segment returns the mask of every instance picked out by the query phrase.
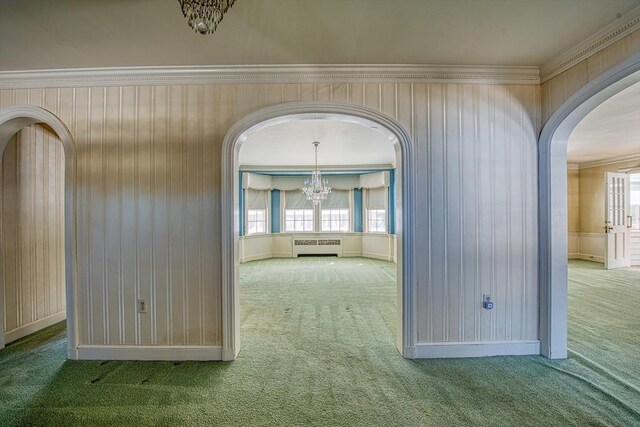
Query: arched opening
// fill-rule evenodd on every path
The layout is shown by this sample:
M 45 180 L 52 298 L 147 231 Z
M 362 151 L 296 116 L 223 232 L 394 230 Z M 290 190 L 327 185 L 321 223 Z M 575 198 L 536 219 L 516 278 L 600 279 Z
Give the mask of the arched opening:
M 549 358 L 560 359 L 567 357 L 567 317 L 568 313 L 567 260 L 568 247 L 567 146 L 569 137 L 579 122 L 585 118 L 593 109 L 621 91 L 640 81 L 640 55 L 636 55 L 605 72 L 584 86 L 566 101 L 549 119 L 542 130 L 539 143 L 539 262 L 540 298 L 540 331 L 541 353 Z
M 415 333 L 413 301 L 413 211 L 411 147 L 409 136 L 403 128 L 393 120 L 378 112 L 366 108 L 347 104 L 316 102 L 295 102 L 270 107 L 249 115 L 235 124 L 226 134 L 223 147 L 222 166 L 223 181 L 222 230 L 222 270 L 223 274 L 222 287 L 222 324 L 223 360 L 235 360 L 240 350 L 240 330 L 238 284 L 239 280 L 239 243 L 240 213 L 237 195 L 240 187 L 239 178 L 239 157 L 240 147 L 250 133 L 275 124 L 307 119 L 320 119 L 350 122 L 381 128 L 390 136 L 389 140 L 393 142 L 396 155 L 396 194 L 394 203 L 397 262 L 398 306 L 398 330 L 396 344 L 399 352 L 405 357 L 412 358 L 415 341 Z
M 77 339 L 76 318 L 77 308 L 75 304 L 76 296 L 76 265 L 75 206 L 74 202 L 75 188 L 75 147 L 71 134 L 61 120 L 50 112 L 40 107 L 32 106 L 12 106 L 0 110 L 0 156 L 4 152 L 7 145 L 20 129 L 37 124 L 43 124 L 55 134 L 62 144 L 64 155 L 64 246 L 64 274 L 67 327 L 68 355 L 69 359 L 77 359 Z M 0 273 L 0 323 L 2 334 L 0 334 L 0 348 L 4 347 L 5 341 L 4 330 L 5 308 L 3 275 Z M 2 166 L 0 166 L 0 175 L 2 172 Z

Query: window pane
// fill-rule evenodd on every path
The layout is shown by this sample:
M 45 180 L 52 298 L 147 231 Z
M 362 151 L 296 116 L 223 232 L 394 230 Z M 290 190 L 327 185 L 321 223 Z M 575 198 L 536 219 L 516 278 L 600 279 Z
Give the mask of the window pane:
M 265 211 L 263 210 L 257 210 L 256 212 L 256 216 L 257 220 L 262 221 L 264 221 L 265 217 Z
M 265 223 L 263 222 L 258 222 L 260 223 L 256 223 L 256 232 L 261 233 L 265 232 Z
M 321 213 L 321 217 L 323 221 L 329 219 L 330 217 L 330 211 L 328 210 L 322 210 Z
M 285 231 L 294 231 L 294 221 L 290 220 L 287 220 L 285 224 Z
M 300 210 L 295 210 L 295 220 L 302 220 L 304 217 L 304 211 Z
M 287 209 L 286 211 L 285 209 L 285 219 L 288 220 L 293 220 L 294 218 L 294 212 L 291 210 Z
M 304 224 L 304 231 L 313 231 L 313 221 L 305 221 Z

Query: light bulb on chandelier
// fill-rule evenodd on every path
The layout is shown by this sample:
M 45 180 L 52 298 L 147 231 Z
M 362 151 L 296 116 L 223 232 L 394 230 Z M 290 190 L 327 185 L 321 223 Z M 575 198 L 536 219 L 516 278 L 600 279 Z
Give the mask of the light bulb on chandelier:
M 187 18 L 188 25 L 197 32 L 201 34 L 210 34 L 214 33 L 218 25 L 222 20 L 224 15 L 234 4 L 236 0 L 178 0 L 184 17 Z
M 315 141 L 312 143 L 315 148 L 315 156 L 314 169 L 310 178 L 309 178 L 304 181 L 304 185 L 301 190 L 306 196 L 307 200 L 312 201 L 314 205 L 316 205 L 327 198 L 331 191 L 331 187 L 328 186 L 328 182 L 326 178 L 322 178 L 320 171 L 318 169 L 318 146 L 321 142 Z

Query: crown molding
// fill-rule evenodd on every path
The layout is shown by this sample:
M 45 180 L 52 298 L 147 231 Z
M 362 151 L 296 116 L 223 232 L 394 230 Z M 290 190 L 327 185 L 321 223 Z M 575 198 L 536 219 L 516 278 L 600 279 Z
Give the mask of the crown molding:
M 580 169 L 580 165 L 576 163 L 568 163 L 567 165 L 567 169 L 570 170 L 578 170 Z
M 428 65 L 252 65 L 241 66 L 144 67 L 69 69 L 17 71 L 0 71 L 0 89 L 15 89 L 108 86 L 206 84 L 312 83 L 470 83 L 536 85 L 540 83 L 538 67 L 528 66 L 450 66 Z
M 540 67 L 540 72 L 541 84 L 547 81 L 609 46 L 640 28 L 640 6 L 637 6 L 625 14 L 586 39 L 562 50 L 543 63 Z
M 640 154 L 633 153 L 635 154 L 626 155 L 610 158 L 593 161 L 580 163 L 578 168 L 583 169 L 601 166 L 637 160 L 640 160 Z

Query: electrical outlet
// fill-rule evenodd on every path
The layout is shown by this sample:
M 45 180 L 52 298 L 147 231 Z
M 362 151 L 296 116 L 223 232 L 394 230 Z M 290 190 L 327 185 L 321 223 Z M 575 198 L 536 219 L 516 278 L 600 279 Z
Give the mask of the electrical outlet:
M 147 303 L 145 299 L 138 299 L 137 304 L 138 309 L 138 313 L 147 313 L 148 311 L 148 307 Z
M 489 310 L 493 309 L 494 305 L 494 303 L 495 302 L 491 301 L 491 296 L 488 294 L 483 294 L 483 308 Z

